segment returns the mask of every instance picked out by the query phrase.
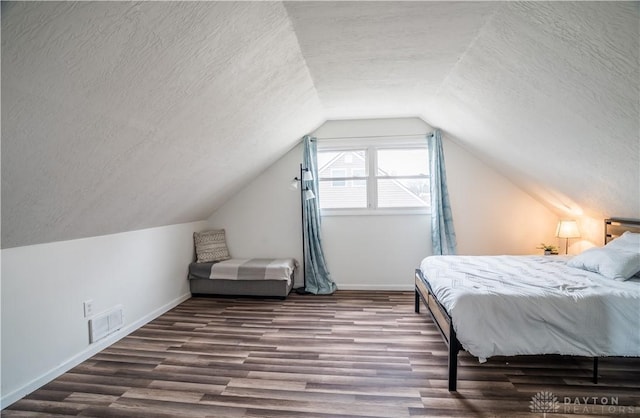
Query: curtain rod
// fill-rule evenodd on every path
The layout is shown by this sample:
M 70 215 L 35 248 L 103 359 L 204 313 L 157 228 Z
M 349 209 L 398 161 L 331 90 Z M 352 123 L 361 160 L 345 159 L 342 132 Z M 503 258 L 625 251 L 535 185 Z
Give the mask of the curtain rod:
M 363 136 L 351 136 L 329 137 L 316 137 L 316 139 L 321 140 L 344 139 L 362 139 L 383 138 L 387 138 L 410 137 L 426 137 L 428 133 L 420 133 L 418 134 L 412 134 L 392 135 L 394 134 L 389 135 L 385 135 Z

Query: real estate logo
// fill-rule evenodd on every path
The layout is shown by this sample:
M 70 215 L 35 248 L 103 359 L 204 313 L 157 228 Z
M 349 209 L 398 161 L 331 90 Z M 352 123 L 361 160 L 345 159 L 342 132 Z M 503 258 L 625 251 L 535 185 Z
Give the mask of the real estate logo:
M 546 391 L 542 391 L 533 396 L 530 402 L 530 408 L 531 412 L 536 413 L 543 413 L 543 416 L 546 417 L 546 413 L 555 413 L 559 411 L 560 405 L 558 399 L 554 396 L 552 392 Z
M 635 414 L 640 413 L 640 407 L 620 405 L 618 396 L 585 396 L 563 397 L 561 402 L 551 391 L 541 391 L 531 398 L 529 407 L 532 413 L 542 413 L 545 418 L 547 413 L 608 415 L 615 414 Z

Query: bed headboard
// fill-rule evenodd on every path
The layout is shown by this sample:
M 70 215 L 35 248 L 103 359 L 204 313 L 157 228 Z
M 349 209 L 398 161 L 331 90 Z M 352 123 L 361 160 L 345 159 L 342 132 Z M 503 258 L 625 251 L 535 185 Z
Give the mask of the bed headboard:
M 610 241 L 619 236 L 626 231 L 640 233 L 640 219 L 614 218 L 605 219 L 604 238 L 604 243 L 605 245 Z

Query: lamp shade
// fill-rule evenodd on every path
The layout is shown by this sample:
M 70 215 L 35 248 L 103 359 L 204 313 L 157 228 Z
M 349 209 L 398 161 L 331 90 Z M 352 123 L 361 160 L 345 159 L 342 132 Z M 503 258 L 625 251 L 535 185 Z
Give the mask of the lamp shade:
M 311 172 L 308 168 L 304 169 L 303 168 L 303 172 L 302 177 L 303 181 L 309 181 L 313 180 L 313 176 Z
M 556 237 L 563 238 L 576 238 L 580 237 L 580 234 L 576 220 L 561 220 L 558 224 L 556 232 Z
M 310 200 L 315 198 L 315 195 L 312 190 L 311 190 L 307 188 L 304 192 L 303 197 L 304 195 L 304 200 Z

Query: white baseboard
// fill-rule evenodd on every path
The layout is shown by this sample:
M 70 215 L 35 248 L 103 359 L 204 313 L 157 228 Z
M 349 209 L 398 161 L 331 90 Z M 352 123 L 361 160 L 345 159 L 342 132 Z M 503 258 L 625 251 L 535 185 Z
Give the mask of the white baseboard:
M 352 284 L 348 283 L 338 283 L 338 290 L 352 290 L 383 291 L 413 291 L 415 287 L 413 284 L 387 285 L 371 285 L 356 283 Z
M 79 353 L 47 372 L 31 381 L 22 387 L 4 396 L 0 400 L 0 409 L 3 409 L 63 374 L 102 350 L 116 342 L 137 329 L 173 308 L 191 297 L 191 293 L 187 293 L 173 300 L 136 321 L 124 327 L 118 331 L 102 340 L 90 345 Z

